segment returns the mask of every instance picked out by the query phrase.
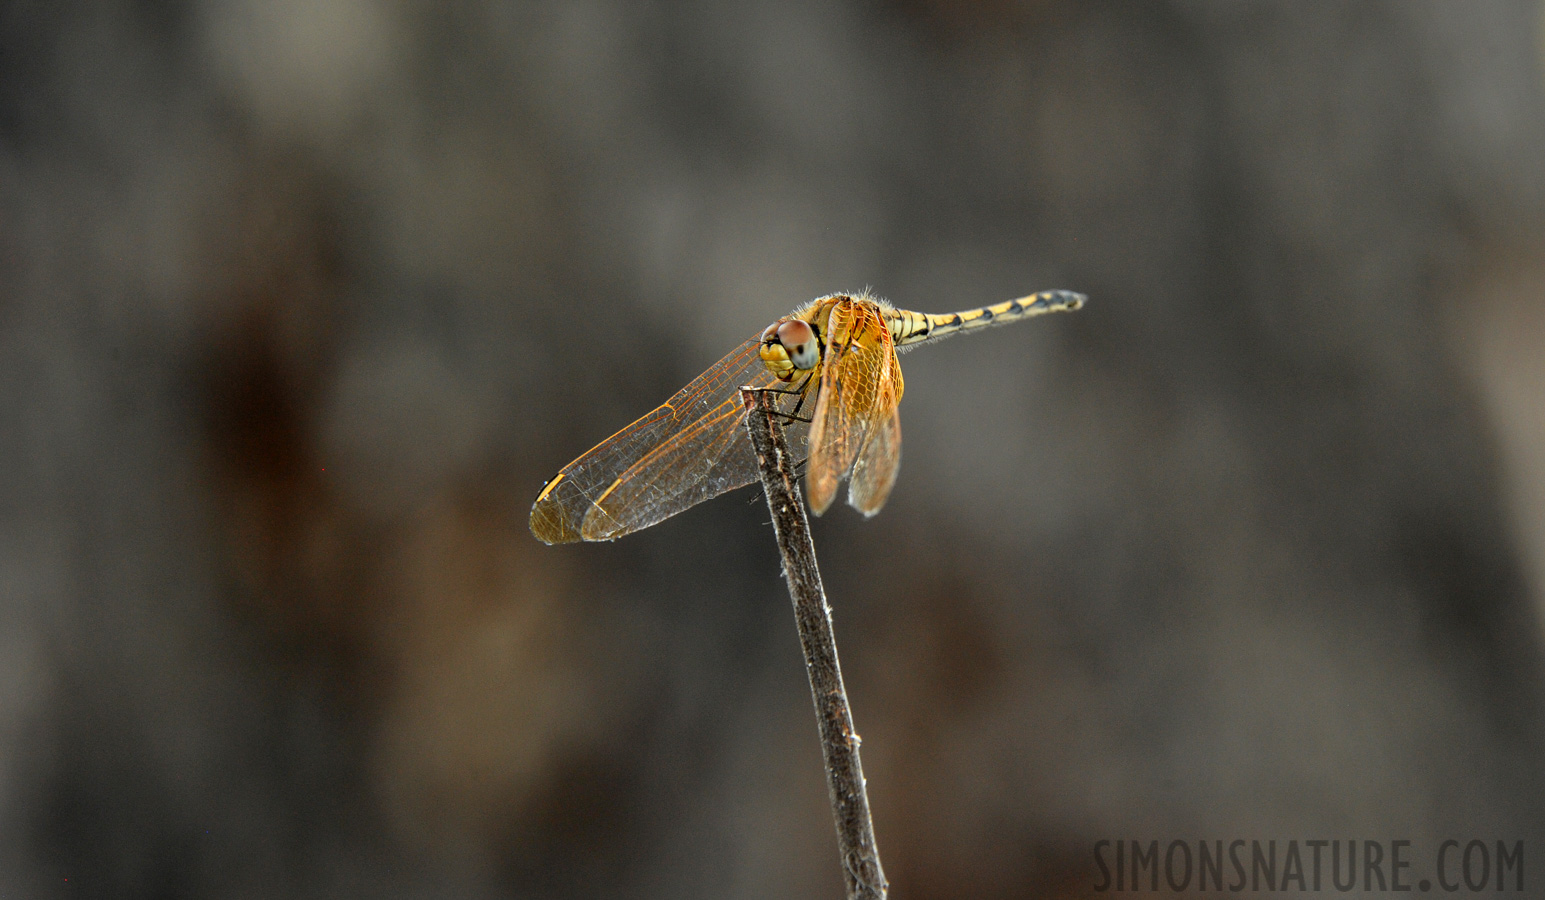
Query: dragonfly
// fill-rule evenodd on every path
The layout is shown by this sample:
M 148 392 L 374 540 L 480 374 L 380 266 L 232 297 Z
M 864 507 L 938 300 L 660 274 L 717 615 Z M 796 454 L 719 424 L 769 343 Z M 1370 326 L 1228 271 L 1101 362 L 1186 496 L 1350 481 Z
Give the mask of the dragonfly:
M 793 453 L 805 455 L 806 501 L 817 516 L 828 510 L 843 480 L 849 482 L 848 503 L 867 517 L 882 509 L 898 477 L 901 438 L 898 408 L 905 387 L 896 352 L 957 334 L 1052 312 L 1078 310 L 1088 298 L 1072 291 L 1055 289 L 972 310 L 940 315 L 903 310 L 867 293 L 830 295 L 813 300 L 746 341 L 662 404 L 570 463 L 545 485 L 532 507 L 530 531 L 545 544 L 612 540 L 659 522 L 704 501 L 759 479 L 758 463 L 742 424 L 745 408 L 739 395 L 743 388 L 771 391 Z

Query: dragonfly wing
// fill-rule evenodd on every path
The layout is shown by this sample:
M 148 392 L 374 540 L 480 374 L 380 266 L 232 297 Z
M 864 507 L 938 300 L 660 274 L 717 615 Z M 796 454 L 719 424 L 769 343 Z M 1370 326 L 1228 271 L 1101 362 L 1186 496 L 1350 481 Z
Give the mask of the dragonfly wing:
M 757 480 L 760 468 L 743 424 L 745 409 L 737 387 L 729 397 L 695 422 L 673 434 L 617 478 L 613 486 L 593 504 L 582 525 L 581 534 L 584 540 L 610 540 L 649 526 L 694 505 Z M 786 441 L 797 456 L 805 449 L 805 423 L 793 420 L 785 425 Z M 786 412 L 798 403 L 799 393 L 781 390 L 778 408 Z
M 736 393 L 704 416 L 660 444 L 617 477 L 612 485 L 593 503 L 582 524 L 581 534 L 584 540 L 610 540 L 649 526 L 721 493 L 748 484 L 757 477 L 756 460 L 741 424 L 745 408 Z
M 663 404 L 572 462 L 548 483 L 533 505 L 530 524 L 534 536 L 547 543 L 612 539 L 659 521 L 711 497 L 753 481 L 756 476 L 754 455 L 739 437 L 739 389 L 745 385 L 767 387 L 777 383 L 758 355 L 759 338 L 752 338 L 733 351 Z
M 828 508 L 842 479 L 847 478 L 859 458 L 875 425 L 894 412 L 894 407 L 881 409 L 882 387 L 893 382 L 892 370 L 897 365 L 889 329 L 874 304 L 851 301 L 834 304 L 827 325 L 827 350 L 822 366 L 820 390 L 809 435 L 810 454 L 807 481 L 810 507 L 818 516 Z
M 876 406 L 876 414 L 881 418 L 870 426 L 867 441 L 853 467 L 848 498 L 849 505 L 867 516 L 873 516 L 883 507 L 895 483 L 899 471 L 901 436 L 898 406 L 900 389 L 900 371 L 898 361 L 892 357 L 890 364 L 892 376 L 883 380 Z

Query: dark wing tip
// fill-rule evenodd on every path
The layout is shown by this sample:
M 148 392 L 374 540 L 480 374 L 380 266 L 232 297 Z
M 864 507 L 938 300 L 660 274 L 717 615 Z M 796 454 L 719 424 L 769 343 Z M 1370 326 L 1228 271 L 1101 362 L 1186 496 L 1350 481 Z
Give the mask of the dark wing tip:
M 545 485 L 533 505 L 530 518 L 530 530 L 537 539 L 549 545 L 579 541 L 582 537 L 579 530 L 564 513 L 563 506 L 552 495 L 564 483 L 565 475 L 561 473 Z
M 570 525 L 556 504 L 539 500 L 533 507 L 530 520 L 530 530 L 537 539 L 548 545 L 576 542 L 582 539 L 579 531 Z

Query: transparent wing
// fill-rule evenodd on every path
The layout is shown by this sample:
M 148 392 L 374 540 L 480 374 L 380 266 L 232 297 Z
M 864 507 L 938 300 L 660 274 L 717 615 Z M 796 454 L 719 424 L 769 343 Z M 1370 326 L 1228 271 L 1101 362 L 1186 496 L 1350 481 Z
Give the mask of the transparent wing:
M 866 516 L 873 516 L 883 507 L 896 481 L 899 470 L 901 437 L 898 407 L 900 391 L 900 371 L 898 361 L 892 358 L 890 377 L 882 380 L 875 410 L 876 420 L 871 422 L 867 440 L 852 470 L 848 500 L 849 504 Z
M 757 465 L 741 424 L 742 406 L 738 393 L 741 386 L 770 387 L 780 384 L 763 365 L 758 354 L 759 338 L 752 338 L 730 353 L 659 407 L 613 435 L 565 467 L 546 486 L 533 505 L 529 527 L 537 538 L 549 544 L 586 540 L 610 540 L 655 523 L 721 493 L 748 484 L 757 478 Z M 796 455 L 803 453 L 803 428 L 790 430 L 789 441 Z
M 841 480 L 849 476 L 877 425 L 893 417 L 899 392 L 888 389 L 900 383 L 890 332 L 874 303 L 851 301 L 834 304 L 827 325 L 827 351 L 822 365 L 820 390 L 809 435 L 810 454 L 807 478 L 810 508 L 819 515 L 829 507 Z M 894 471 L 882 478 L 873 477 L 885 474 L 876 470 L 866 483 L 865 492 L 885 486 L 871 512 L 878 509 L 894 480 Z M 899 422 L 894 437 L 899 461 Z

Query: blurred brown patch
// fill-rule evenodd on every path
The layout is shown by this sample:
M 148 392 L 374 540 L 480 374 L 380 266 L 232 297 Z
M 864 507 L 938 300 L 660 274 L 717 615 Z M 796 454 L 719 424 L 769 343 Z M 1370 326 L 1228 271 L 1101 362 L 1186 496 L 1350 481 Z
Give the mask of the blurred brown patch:
M 514 505 L 476 471 L 450 472 L 426 505 L 361 506 L 357 495 L 333 485 L 319 435 L 322 403 L 336 369 L 344 265 L 323 181 L 300 169 L 280 168 L 254 178 L 238 202 L 240 247 L 225 270 L 231 293 L 205 362 L 207 440 L 214 474 L 214 492 L 231 564 L 245 588 L 243 612 L 258 621 L 276 655 L 336 692 L 348 717 L 371 729 L 365 740 L 386 816 L 400 838 L 433 856 L 487 865 L 495 845 L 527 815 L 544 815 L 538 798 L 558 757 L 584 730 L 589 717 L 585 686 L 566 643 L 562 561 L 532 558 L 538 551 Z
M 337 230 L 320 174 L 294 163 L 270 166 L 253 174 L 226 209 L 233 213 L 215 238 L 235 251 L 223 254 L 216 275 L 226 297 L 215 305 L 225 316 L 215 323 L 202 372 L 207 438 L 215 481 L 214 494 L 228 538 L 229 558 L 248 590 L 246 611 L 262 620 L 288 654 L 329 670 L 356 686 L 366 652 L 365 627 L 381 600 L 368 575 L 371 539 L 361 523 L 350 521 L 328 479 L 315 436 L 317 408 L 333 351 L 338 294 L 345 281 Z
M 971 746 L 984 737 L 977 726 L 1005 699 L 1013 703 L 1012 668 L 1023 663 L 1005 658 L 1002 638 L 984 613 L 986 598 L 978 576 L 961 565 L 975 555 L 935 544 L 912 558 L 904 573 L 887 566 L 894 580 L 878 592 L 888 598 L 884 632 L 854 660 L 851 682 L 882 690 L 878 707 L 867 712 L 871 781 L 883 775 L 877 825 L 889 877 L 901 896 L 920 898 L 972 897 L 1072 897 L 1096 880 L 1092 864 L 1079 853 L 1048 850 L 1021 822 L 990 823 L 998 815 L 993 809 L 971 809 L 973 794 L 980 800 L 980 790 L 959 779 L 1008 781 L 985 772 L 971 772 Z
M 476 493 L 432 507 L 404 529 L 388 566 L 395 595 L 394 612 L 381 630 L 381 649 L 393 666 L 394 688 L 383 710 L 377 759 L 378 780 L 398 829 L 415 843 L 452 856 L 493 853 L 500 838 L 524 815 L 543 814 L 533 804 L 566 746 L 591 729 L 592 711 L 588 686 L 566 643 L 565 580 L 560 570 L 533 558 L 534 541 L 519 541 L 518 519 L 502 509 L 479 503 Z

